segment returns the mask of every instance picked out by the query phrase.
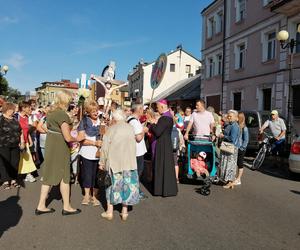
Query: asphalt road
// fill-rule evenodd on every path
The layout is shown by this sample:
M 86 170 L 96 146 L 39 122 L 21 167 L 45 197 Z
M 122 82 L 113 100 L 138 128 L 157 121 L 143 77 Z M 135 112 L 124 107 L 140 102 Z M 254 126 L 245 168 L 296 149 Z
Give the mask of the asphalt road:
M 23 249 L 125 249 L 269 249 L 299 249 L 300 243 L 300 180 L 288 180 L 281 169 L 276 169 L 270 163 L 263 172 L 254 172 L 246 169 L 242 185 L 232 190 L 225 190 L 219 186 L 213 186 L 209 197 L 205 197 L 195 192 L 196 185 L 180 184 L 178 197 L 169 198 L 152 197 L 149 193 L 149 198 L 133 208 L 127 222 L 122 222 L 116 210 L 114 221 L 107 221 L 100 218 L 103 207 L 82 207 L 83 212 L 78 216 L 61 217 L 61 202 L 57 196 L 49 205 L 57 210 L 54 214 L 39 216 L 35 216 L 34 212 L 39 196 L 40 183 L 27 184 L 25 189 L 20 189 L 20 200 L 16 195 L 18 190 L 0 191 L 0 249 Z M 81 207 L 81 189 L 75 185 L 72 189 L 72 202 L 74 206 Z

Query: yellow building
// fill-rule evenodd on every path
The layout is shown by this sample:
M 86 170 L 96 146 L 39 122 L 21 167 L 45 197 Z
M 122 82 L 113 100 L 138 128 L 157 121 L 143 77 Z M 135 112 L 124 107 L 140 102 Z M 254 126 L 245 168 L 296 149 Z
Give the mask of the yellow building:
M 56 95 L 57 92 L 63 90 L 68 90 L 76 94 L 78 90 L 78 84 L 74 83 L 73 83 L 69 80 L 60 80 L 62 81 L 50 82 L 45 82 L 41 83 L 42 86 L 35 89 L 36 90 L 37 100 L 39 105 L 46 105 L 51 104 L 54 102 Z

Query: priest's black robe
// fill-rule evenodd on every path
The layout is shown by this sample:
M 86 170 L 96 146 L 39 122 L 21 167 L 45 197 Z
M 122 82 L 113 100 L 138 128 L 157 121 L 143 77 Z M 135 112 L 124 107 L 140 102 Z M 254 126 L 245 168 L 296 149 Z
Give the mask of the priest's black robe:
M 176 178 L 175 171 L 175 165 L 173 155 L 173 151 L 172 144 L 171 135 L 173 124 L 173 119 L 167 114 L 159 118 L 158 123 L 152 125 L 150 129 L 155 136 L 157 140 L 155 153 L 154 164 L 154 178 L 153 193 L 154 195 L 166 197 L 171 196 L 176 196 L 178 191 Z

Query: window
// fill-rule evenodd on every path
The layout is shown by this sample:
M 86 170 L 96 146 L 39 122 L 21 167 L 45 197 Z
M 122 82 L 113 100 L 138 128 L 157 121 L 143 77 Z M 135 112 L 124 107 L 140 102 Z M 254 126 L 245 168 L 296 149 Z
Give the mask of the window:
M 207 106 L 211 106 L 214 107 L 216 113 L 219 113 L 221 104 L 221 96 L 219 95 L 215 95 L 213 96 L 207 96 L 206 99 Z
M 237 2 L 236 11 L 236 22 L 239 22 L 245 19 L 246 11 L 246 0 L 235 0 L 237 1 L 236 4 Z
M 276 46 L 276 34 L 275 32 L 271 32 L 273 33 L 267 34 L 267 60 L 271 60 L 275 58 Z
M 213 77 L 214 75 L 214 63 L 213 58 L 209 58 L 208 61 L 209 59 L 209 73 L 208 74 L 209 78 Z
M 293 86 L 293 90 L 292 88 L 293 94 L 293 104 L 292 102 L 293 114 L 294 116 L 298 116 L 299 118 L 300 114 L 300 102 L 296 99 L 298 98 L 299 100 L 300 92 L 300 85 Z
M 186 65 L 186 73 L 190 74 L 191 72 L 191 65 Z
M 245 55 L 246 51 L 245 44 L 242 44 L 238 46 L 238 52 L 237 61 L 238 59 L 237 69 L 243 69 L 245 66 Z
M 298 23 L 296 27 L 297 30 L 296 31 L 296 41 L 298 42 L 296 46 L 296 53 L 300 53 L 300 32 L 298 32 L 298 29 L 300 31 L 300 23 Z M 299 26 L 299 29 L 298 28 Z
M 175 72 L 175 64 L 170 64 L 170 72 Z
M 263 94 L 263 110 L 266 111 L 270 111 L 271 109 L 271 103 L 272 89 L 270 88 L 266 89 L 264 89 L 262 90 Z
M 223 64 L 222 60 L 223 60 L 221 53 L 220 55 L 217 55 L 217 64 L 218 62 L 217 67 L 217 75 L 222 75 L 222 62 Z
M 238 111 L 241 110 L 241 106 L 242 94 L 241 92 L 235 92 L 237 93 L 233 93 L 233 109 Z
M 215 22 L 214 17 L 212 17 L 208 19 L 207 35 L 208 38 L 210 38 L 214 35 L 215 29 Z
M 216 33 L 218 33 L 222 32 L 223 28 L 223 13 L 222 11 L 218 13 L 217 16 L 216 29 Z

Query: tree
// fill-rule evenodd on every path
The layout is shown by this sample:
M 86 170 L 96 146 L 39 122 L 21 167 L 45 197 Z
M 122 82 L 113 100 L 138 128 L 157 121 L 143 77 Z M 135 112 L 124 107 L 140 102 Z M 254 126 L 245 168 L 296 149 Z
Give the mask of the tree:
M 5 94 L 5 97 L 6 95 L 8 101 L 13 101 L 11 102 L 19 101 L 19 100 L 21 96 L 21 92 L 17 89 L 12 88 L 8 86 L 8 88 Z
M 9 84 L 6 78 L 2 76 L 0 76 L 0 95 L 5 97 L 6 100 L 12 102 L 18 102 L 22 96 L 20 91 L 9 86 Z
M 8 82 L 5 77 L 4 77 L 0 75 L 0 95 L 5 95 L 6 91 L 7 93 L 8 87 Z

